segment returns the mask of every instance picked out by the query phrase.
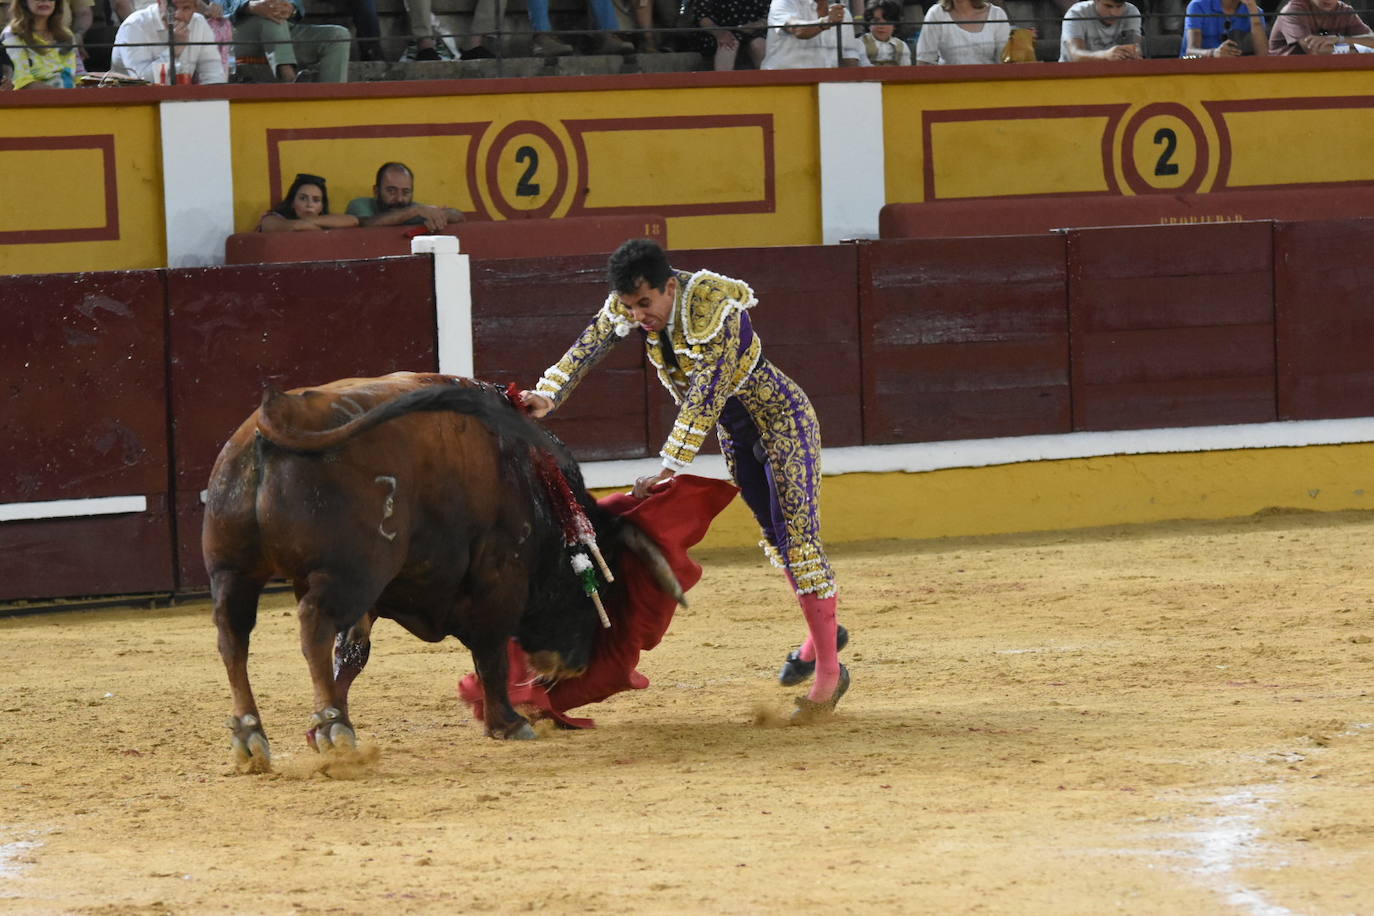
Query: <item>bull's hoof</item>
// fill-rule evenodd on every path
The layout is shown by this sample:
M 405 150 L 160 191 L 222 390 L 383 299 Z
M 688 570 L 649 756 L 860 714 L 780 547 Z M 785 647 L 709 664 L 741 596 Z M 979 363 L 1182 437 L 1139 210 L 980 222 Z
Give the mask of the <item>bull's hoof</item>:
M 334 750 L 349 750 L 356 749 L 357 743 L 356 733 L 341 711 L 332 706 L 311 715 L 310 726 L 307 732 L 307 740 L 311 747 L 322 753 Z
M 530 723 L 526 722 L 508 736 L 512 739 L 521 740 L 532 740 L 536 739 L 536 734 Z
M 269 769 L 271 756 L 270 745 L 258 718 L 252 714 L 246 714 L 241 717 L 229 717 L 227 724 L 232 733 L 231 746 L 236 764 L 242 769 L 265 771 Z

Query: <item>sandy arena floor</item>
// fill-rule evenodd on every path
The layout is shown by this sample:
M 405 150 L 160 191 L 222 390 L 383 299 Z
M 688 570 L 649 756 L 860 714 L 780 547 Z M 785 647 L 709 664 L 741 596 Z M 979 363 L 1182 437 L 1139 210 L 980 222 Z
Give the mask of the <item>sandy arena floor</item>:
M 1235 521 L 927 542 L 886 542 L 836 547 L 854 687 L 831 722 L 808 728 L 776 726 L 796 691 L 777 687 L 774 671 L 803 628 L 780 577 L 751 552 L 700 552 L 708 572 L 663 644 L 640 665 L 654 685 L 590 709 L 601 727 L 580 733 L 542 730 L 538 742 L 487 741 L 453 697 L 471 659 L 457 642 L 427 646 L 385 620 L 377 626 L 371 666 L 353 689 L 354 718 L 374 760 L 326 773 L 302 739 L 310 697 L 288 595 L 267 597 L 250 666 L 276 754 L 276 774 L 235 776 L 228 754 L 228 693 L 206 604 L 151 611 L 90 611 L 0 618 L 0 912 L 81 914 L 594 912 L 693 913 L 1374 914 L 1374 574 L 1369 573 L 1374 514 L 1274 514 Z

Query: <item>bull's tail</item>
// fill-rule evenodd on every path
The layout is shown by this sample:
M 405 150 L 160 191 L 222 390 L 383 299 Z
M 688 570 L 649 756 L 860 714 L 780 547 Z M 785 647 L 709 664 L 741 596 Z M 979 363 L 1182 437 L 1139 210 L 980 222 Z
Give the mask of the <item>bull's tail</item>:
M 562 451 L 553 437 L 538 424 L 531 422 L 495 388 L 431 385 L 409 392 L 356 415 L 343 424 L 318 430 L 300 428 L 295 418 L 307 413 L 302 407 L 303 397 L 271 389 L 266 391 L 257 414 L 256 429 L 265 439 L 282 448 L 303 452 L 317 452 L 334 448 L 363 433 L 393 419 L 419 411 L 444 411 L 473 416 L 498 435 L 559 455 Z

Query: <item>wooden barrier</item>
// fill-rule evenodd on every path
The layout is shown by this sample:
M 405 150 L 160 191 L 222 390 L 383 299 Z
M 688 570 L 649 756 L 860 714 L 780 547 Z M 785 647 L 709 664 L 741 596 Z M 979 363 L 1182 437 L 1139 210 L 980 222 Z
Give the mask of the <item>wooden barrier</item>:
M 458 236 L 463 253 L 485 259 L 605 253 L 611 252 L 628 237 L 648 236 L 667 244 L 666 224 L 663 218 L 649 213 L 611 216 L 555 219 L 520 219 L 501 221 L 474 220 L 446 227 L 440 234 Z M 411 254 L 411 239 L 420 234 L 432 234 L 417 226 L 392 226 L 320 231 L 267 233 L 255 232 L 233 234 L 225 241 L 226 264 L 243 264 L 360 259 Z
M 1086 230 L 1068 232 L 1069 304 L 1073 374 L 1074 429 L 1086 430 L 1169 427 L 1271 421 L 1276 419 L 1271 223 L 1258 223 Z
M 1365 305 L 1370 270 L 1359 263 L 1374 235 L 1372 221 L 1094 229 L 1039 236 L 880 241 L 843 246 L 673 252 L 681 269 L 709 268 L 750 281 L 760 301 L 752 316 L 769 357 L 800 381 L 816 402 L 828 446 L 1374 415 L 1374 377 L 1366 356 L 1374 327 Z M 199 588 L 206 582 L 199 551 L 202 491 L 219 446 L 258 402 L 264 386 L 299 387 L 348 376 L 438 368 L 432 269 L 428 257 L 0 278 L 0 298 L 16 305 L 0 314 L 0 363 L 8 389 L 0 509 L 29 513 L 0 525 L 0 600 Z M 603 254 L 473 262 L 472 281 L 476 375 L 530 386 L 585 326 L 607 295 Z M 656 455 L 673 412 L 633 335 L 597 368 L 550 424 L 582 460 Z M 137 496 L 147 509 L 44 519 L 36 506 L 45 500 Z
M 182 588 L 208 584 L 200 552 L 201 494 L 222 444 L 259 403 L 265 386 L 303 387 L 345 377 L 378 375 L 397 370 L 437 371 L 432 269 L 426 256 L 365 261 L 254 266 L 167 271 L 168 334 L 172 350 L 169 397 L 173 428 L 178 546 L 178 580 Z
M 863 344 L 863 440 L 869 444 L 1068 432 L 1070 428 L 1069 374 L 1064 245 L 1062 238 L 1049 236 L 883 242 L 863 245 L 860 278 Z
M 502 383 L 515 382 L 523 388 L 533 387 L 546 367 L 555 362 L 584 329 L 607 297 L 606 258 L 602 255 L 474 262 L 472 267 L 475 373 L 481 378 Z M 627 344 L 617 347 L 577 389 L 575 397 L 549 419 L 549 427 L 583 460 L 637 458 L 646 455 L 646 393 L 650 380 L 642 350 Z
M 1277 224 L 1274 249 L 1278 379 L 1278 416 L 1283 419 L 1317 419 L 1374 415 L 1374 363 L 1370 356 L 1374 332 L 1374 313 L 1369 309 L 1370 290 L 1374 288 L 1374 269 L 1368 265 L 1369 246 L 1374 240 L 1374 220 L 1354 220 L 1337 222 Z
M 1099 196 L 1053 195 L 1013 198 L 986 198 L 886 204 L 879 212 L 879 232 L 882 239 L 1043 234 L 1058 229 L 1278 220 L 1290 221 L 1358 218 L 1374 213 L 1374 186 L 1354 185 L 1344 188 L 1316 188 L 1213 191 L 1209 193 L 1169 193 Z
M 0 523 L 0 598 L 166 591 L 174 586 L 169 498 L 163 281 L 155 271 L 100 274 L 57 274 L 8 277 L 0 282 L 6 307 L 0 311 L 0 375 L 5 385 L 4 434 L 0 436 L 0 501 L 37 514 L 43 501 L 78 500 L 75 517 L 23 518 Z M 120 498 L 147 506 L 111 513 L 91 501 Z

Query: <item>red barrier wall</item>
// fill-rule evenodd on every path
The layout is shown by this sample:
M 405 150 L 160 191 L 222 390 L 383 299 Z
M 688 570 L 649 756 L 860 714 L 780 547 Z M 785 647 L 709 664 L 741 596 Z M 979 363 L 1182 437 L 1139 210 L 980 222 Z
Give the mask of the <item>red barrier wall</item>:
M 1277 314 L 1278 414 L 1284 420 L 1374 416 L 1374 309 L 1370 308 L 1374 271 L 1368 257 L 1374 242 L 1374 220 L 1280 224 L 1275 227 L 1275 291 Z
M 1234 223 L 1173 227 L 1152 227 L 1074 231 L 1067 233 L 1075 430 L 1098 430 L 1202 425 L 1271 421 L 1276 419 L 1271 223 Z
M 610 216 L 554 219 L 473 220 L 445 228 L 442 233 L 459 237 L 461 251 L 481 259 L 518 258 L 537 252 L 544 256 L 609 253 L 628 237 L 652 237 L 667 245 L 667 231 L 664 219 L 651 213 Z M 410 255 L 412 238 L 420 227 L 392 226 L 324 231 L 272 233 L 237 233 L 226 240 L 226 263 L 231 264 L 270 263 L 373 258 Z
M 1043 236 L 903 240 L 793 249 L 677 251 L 673 262 L 684 270 L 705 267 L 750 281 L 761 303 L 751 313 L 768 355 L 803 384 L 817 404 L 827 445 L 841 445 L 1351 416 L 1374 416 L 1374 374 L 1367 355 L 1374 338 L 1374 316 L 1366 306 L 1374 270 L 1362 265 L 1374 233 L 1373 221 L 1249 223 L 1083 230 Z M 0 375 L 6 387 L 0 503 L 142 494 L 147 513 L 0 524 L 0 599 L 138 592 L 200 587 L 200 497 L 219 446 L 258 403 L 264 384 L 297 387 L 349 376 L 437 368 L 431 265 L 425 256 L 191 270 L 0 277 Z M 603 254 L 472 263 L 477 376 L 529 386 L 584 328 L 606 296 Z M 582 460 L 647 456 L 658 452 L 673 412 L 633 335 L 593 371 L 551 425 Z
M 29 275 L 3 278 L 0 315 L 0 376 L 4 381 L 3 433 L 0 437 L 0 503 L 143 495 L 149 504 L 146 513 L 5 522 L 0 528 L 0 599 L 161 591 L 173 587 L 165 371 L 165 343 L 162 280 L 155 271 L 117 273 Z
M 1290 190 L 1216 191 L 1200 194 L 1178 193 L 1095 196 L 1051 195 L 1017 198 L 985 198 L 885 205 L 880 211 L 879 232 L 882 239 L 1042 234 L 1056 229 L 1274 220 L 1321 220 L 1359 218 L 1374 212 L 1374 187 L 1353 184 L 1344 188 L 1319 187 Z
M 605 255 L 472 262 L 475 374 L 486 380 L 532 388 L 546 367 L 555 362 L 584 329 L 606 299 Z M 549 419 L 549 427 L 584 461 L 643 457 L 646 452 L 646 364 L 641 347 L 632 346 L 636 334 L 612 351 L 581 383 L 572 398 Z
M 207 585 L 200 552 L 201 494 L 221 445 L 258 404 L 265 386 L 301 387 L 346 377 L 379 375 L 398 370 L 437 371 L 432 269 L 428 256 L 363 261 L 252 266 L 166 271 L 171 361 L 170 407 L 173 420 L 179 581 L 182 587 Z
M 1064 241 L 1059 236 L 880 242 L 862 246 L 860 283 L 863 344 L 863 440 L 870 444 L 1069 432 L 1070 426 L 1069 380 Z

